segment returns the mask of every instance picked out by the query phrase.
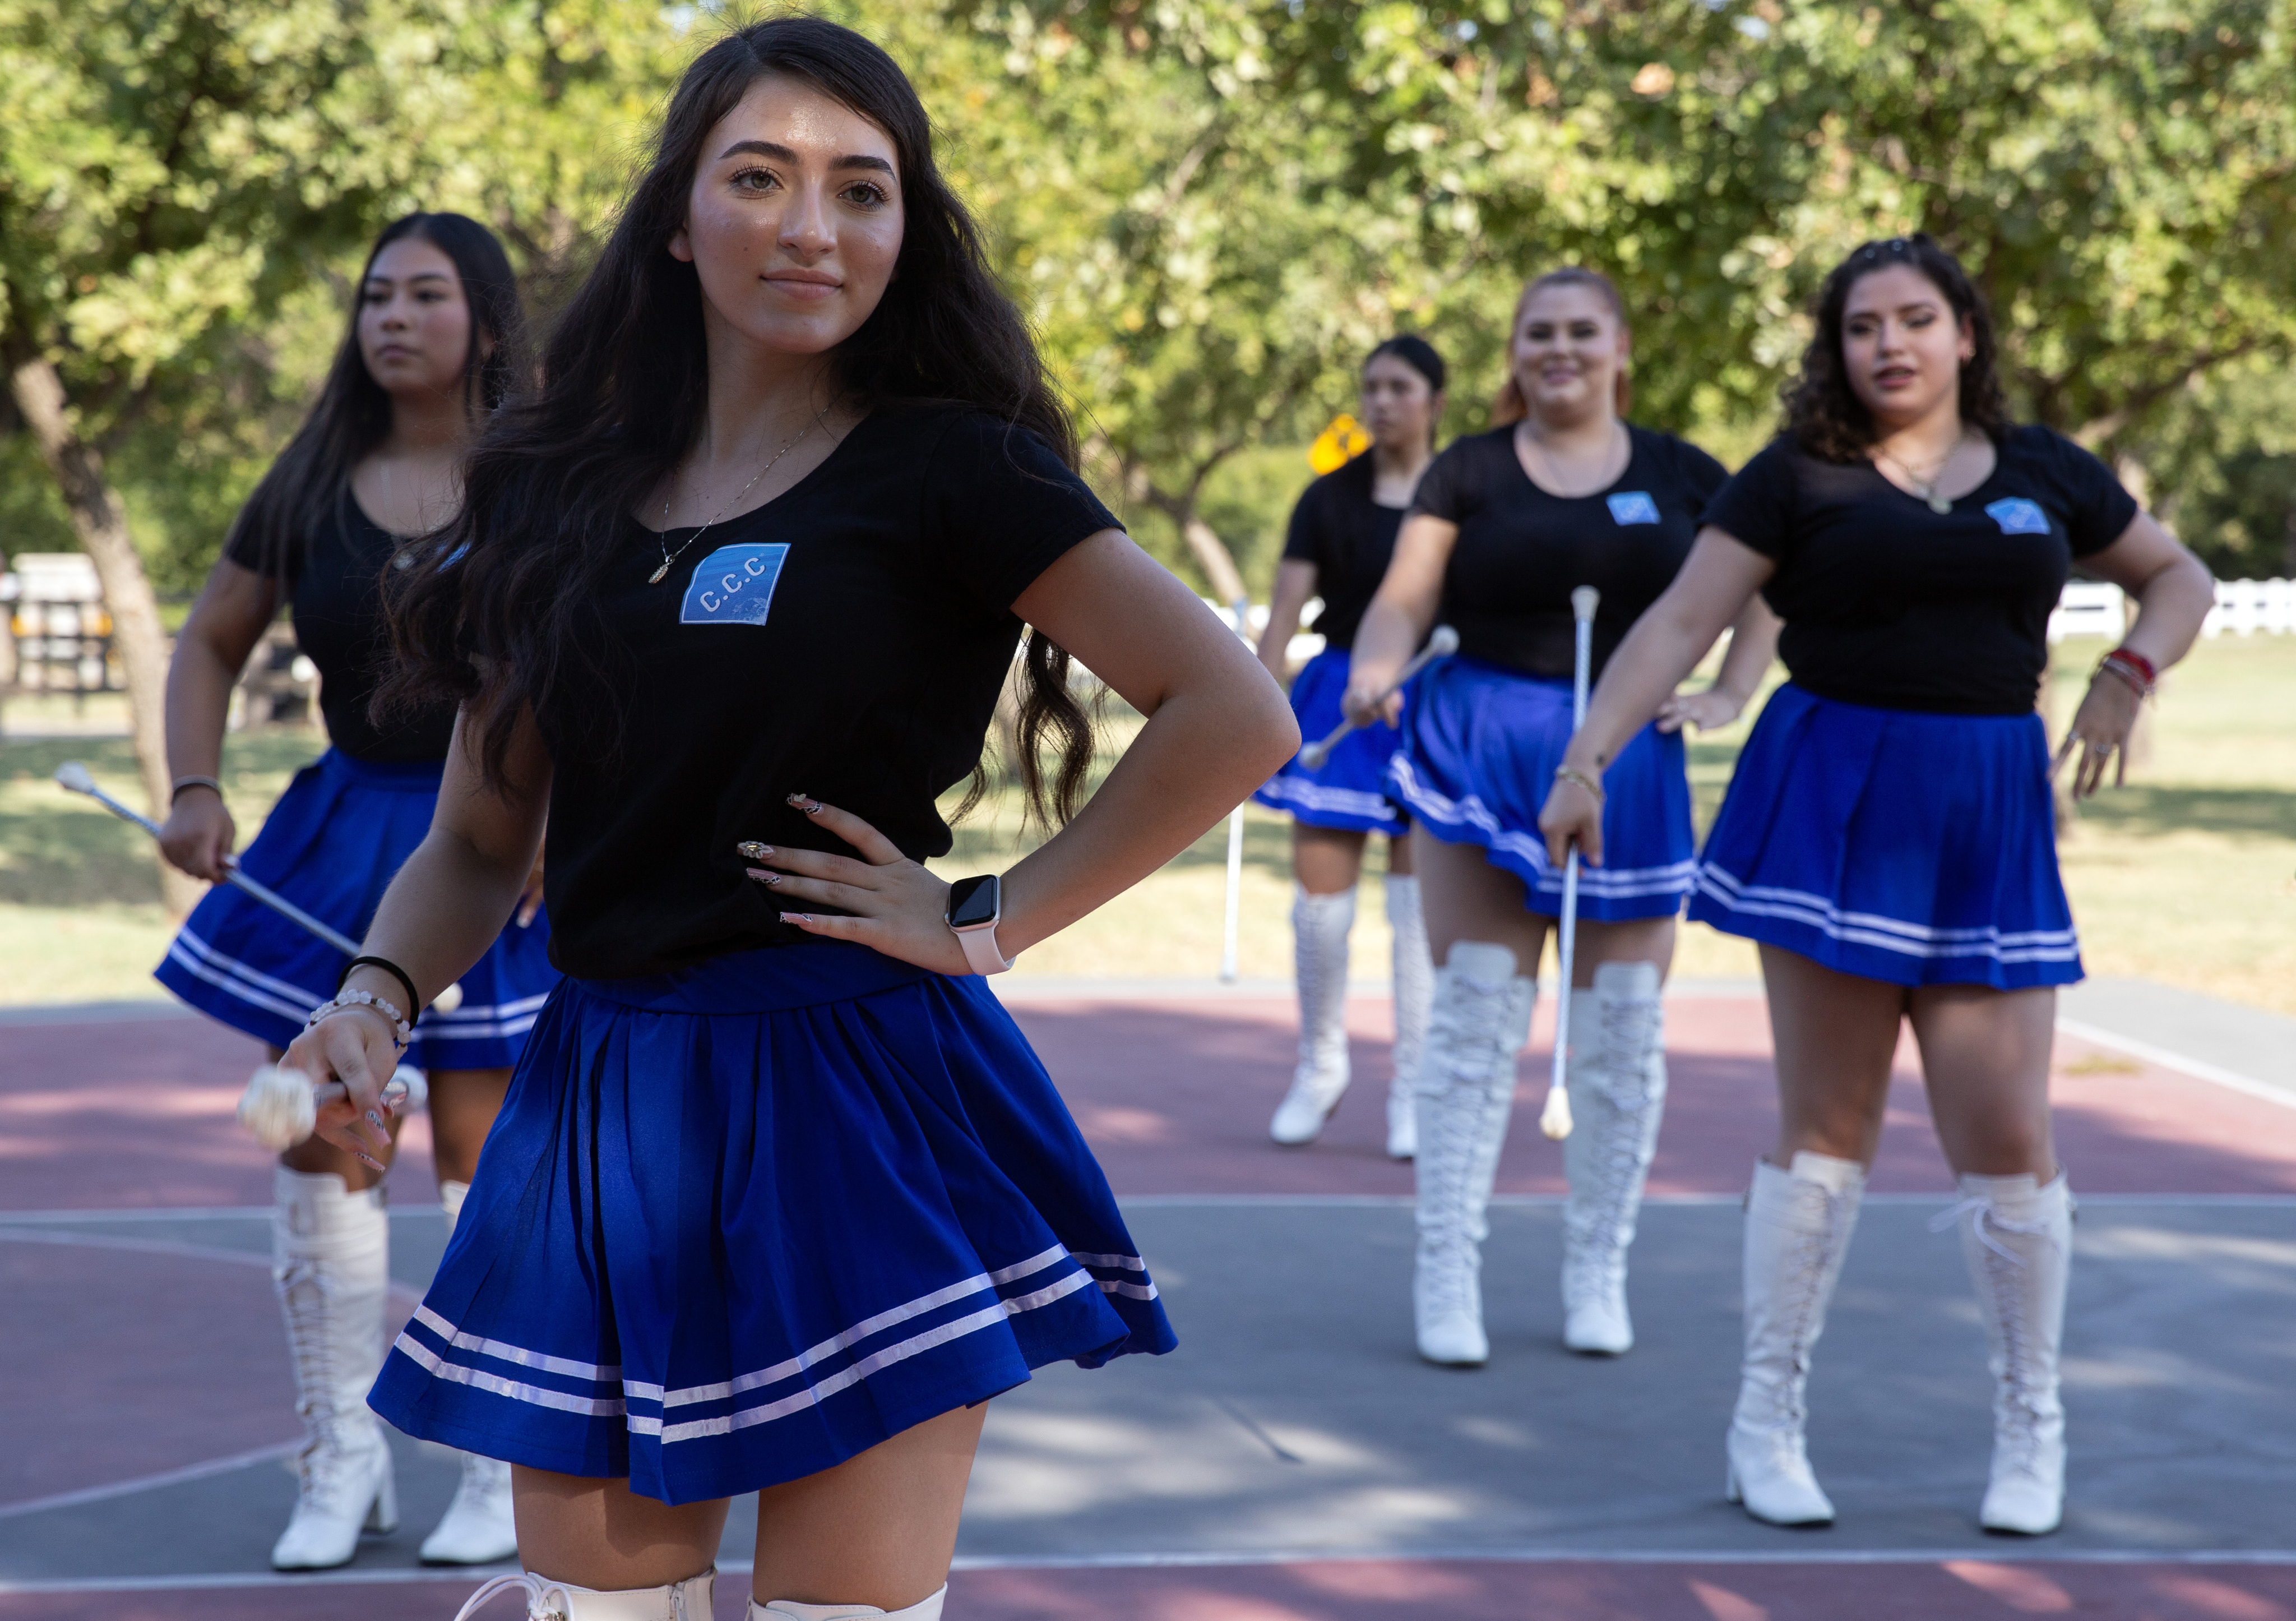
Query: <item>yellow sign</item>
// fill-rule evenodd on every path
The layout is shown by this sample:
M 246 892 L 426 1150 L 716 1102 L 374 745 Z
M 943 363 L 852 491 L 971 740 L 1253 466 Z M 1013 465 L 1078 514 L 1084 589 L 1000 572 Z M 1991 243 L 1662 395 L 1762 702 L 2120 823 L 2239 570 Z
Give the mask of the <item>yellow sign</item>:
M 1371 447 L 1370 436 L 1349 414 L 1341 413 L 1312 443 L 1308 451 L 1308 461 L 1318 474 L 1332 473 Z

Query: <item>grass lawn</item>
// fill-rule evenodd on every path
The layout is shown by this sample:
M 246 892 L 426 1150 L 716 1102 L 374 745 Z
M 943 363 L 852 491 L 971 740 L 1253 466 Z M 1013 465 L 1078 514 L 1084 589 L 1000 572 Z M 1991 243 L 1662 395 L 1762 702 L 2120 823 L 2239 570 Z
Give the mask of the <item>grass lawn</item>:
M 2296 1014 L 2296 637 L 2206 641 L 2164 684 L 2147 751 L 2127 787 L 2090 802 L 2062 846 L 2064 869 L 2092 973 L 2146 977 Z M 112 791 L 135 803 L 133 764 L 126 740 L 34 737 L 0 742 L 0 1003 L 156 995 L 149 973 L 168 939 L 146 837 L 48 780 L 62 760 L 83 758 Z M 1138 888 L 1028 955 L 1018 972 L 1045 975 L 1210 976 L 1220 962 L 1226 849 L 1225 824 Z M 1252 807 L 1246 810 L 1240 966 L 1246 977 L 1287 977 L 1290 971 L 1288 819 Z M 315 731 L 235 734 L 226 751 L 232 802 L 251 817 L 323 744 Z M 955 849 L 933 866 L 947 876 L 1008 866 L 1021 848 L 1016 797 L 1002 792 L 958 827 Z M 1751 976 L 1754 953 L 1745 943 L 1694 926 L 1685 928 L 1676 971 L 1692 976 Z M 1692 745 L 1692 772 L 1701 827 L 1712 818 L 1745 729 L 1743 723 Z M 1359 975 L 1383 975 L 1386 952 L 1374 857 L 1354 967 Z M 2077 640 L 2060 648 L 2056 713 L 2068 717 L 2101 644 Z M 1109 728 L 1118 743 L 1136 723 L 1119 720 Z

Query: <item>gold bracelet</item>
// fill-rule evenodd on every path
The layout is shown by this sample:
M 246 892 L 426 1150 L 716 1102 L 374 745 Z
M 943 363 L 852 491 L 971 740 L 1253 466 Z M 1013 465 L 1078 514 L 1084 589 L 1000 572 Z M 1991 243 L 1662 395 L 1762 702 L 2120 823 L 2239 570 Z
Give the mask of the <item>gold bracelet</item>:
M 1570 782 L 1580 786 L 1591 794 L 1600 805 L 1606 802 L 1606 794 L 1599 780 L 1569 766 L 1557 767 L 1554 775 L 1557 780 Z

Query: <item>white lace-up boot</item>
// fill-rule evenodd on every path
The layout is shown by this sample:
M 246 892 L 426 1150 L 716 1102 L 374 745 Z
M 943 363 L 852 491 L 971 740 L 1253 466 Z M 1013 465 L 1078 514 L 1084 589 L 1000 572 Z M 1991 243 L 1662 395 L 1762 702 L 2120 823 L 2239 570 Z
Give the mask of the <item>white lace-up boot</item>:
M 1395 1035 L 1392 1051 L 1394 1071 L 1387 1104 L 1388 1125 L 1386 1152 L 1390 1158 L 1411 1159 L 1416 1152 L 1415 1090 L 1419 1070 L 1423 1059 L 1434 989 L 1434 971 L 1425 929 L 1420 884 L 1415 876 L 1390 874 L 1385 880 L 1386 906 L 1392 935 L 1392 977 Z
M 1592 991 L 1571 991 L 1574 1041 L 1566 1074 L 1574 1126 L 1563 1145 L 1569 1194 L 1565 1207 L 1565 1254 L 1562 1280 L 1567 1348 L 1581 1354 L 1619 1355 L 1631 1348 L 1635 1339 L 1626 1298 L 1627 1260 L 1660 1127 L 1667 1086 L 1659 973 L 1653 964 L 1635 962 L 1598 965 Z
M 2062 1172 L 2054 1181 L 2038 1189 L 2033 1176 L 1961 1176 L 1962 1201 L 1935 1224 L 1940 1227 L 1968 1215 L 1962 1226 L 1962 1248 L 1979 1297 L 1988 1344 L 1988 1365 L 1995 1382 L 1995 1436 L 1988 1485 L 1979 1518 L 1985 1530 L 2037 1536 L 2054 1532 L 2062 1523 L 2065 1457 L 2064 1414 L 2059 1391 L 2059 1358 L 2069 1278 L 2073 1205 Z
M 1480 1288 L 1480 1247 L 1488 1231 L 1486 1213 L 1513 1100 L 1516 1055 L 1527 1038 L 1536 985 L 1517 972 L 1514 952 L 1496 943 L 1461 941 L 1451 947 L 1447 963 L 1438 970 L 1426 1054 L 1421 1067 L 1417 1104 L 1416 1208 L 1417 1247 L 1413 1287 L 1418 1354 L 1444 1365 L 1480 1365 L 1488 1359 Z
M 494 1597 L 517 1592 L 526 1597 L 528 1621 L 712 1621 L 715 1568 L 676 1584 L 640 1589 L 598 1591 L 523 1572 L 496 1577 L 481 1584 L 460 1609 L 455 1621 L 471 1621 Z
M 465 1452 L 459 1454 L 463 1477 L 442 1519 L 421 1545 L 420 1559 L 426 1564 L 464 1565 L 493 1563 L 513 1557 L 517 1551 L 510 1465 Z M 443 1178 L 439 1186 L 450 1239 L 469 1188 L 467 1183 Z
M 363 1529 L 386 1535 L 398 1526 L 394 1474 L 388 1444 L 365 1398 L 381 1368 L 388 1284 L 389 1222 L 381 1186 L 353 1194 L 338 1173 L 303 1173 L 280 1165 L 275 1173 L 274 1279 L 287 1328 L 307 1441 L 298 1458 L 299 1495 L 291 1520 L 271 1553 L 273 1567 L 283 1570 L 327 1568 L 352 1559 Z
M 881 1617 L 885 1621 L 940 1621 L 947 1591 L 947 1585 L 916 1604 L 891 1612 L 868 1605 L 809 1603 L 781 1599 L 761 1606 L 751 1600 L 746 1621 L 856 1621 Z
M 1804 1395 L 1810 1358 L 1855 1226 L 1866 1174 L 1857 1163 L 1805 1151 L 1795 1154 L 1790 1173 L 1759 1161 L 1746 1207 L 1743 1255 L 1745 1348 L 1740 1390 L 1727 1438 L 1727 1494 L 1756 1518 L 1784 1526 L 1830 1524 L 1834 1510 L 1816 1480 L 1806 1453 Z
M 1280 1144 L 1296 1147 L 1314 1141 L 1349 1083 L 1349 1063 L 1345 1024 L 1349 935 L 1357 908 L 1354 890 L 1320 896 L 1297 886 L 1293 911 L 1296 975 L 1300 1008 L 1299 1057 L 1292 1084 L 1271 1121 L 1270 1136 Z

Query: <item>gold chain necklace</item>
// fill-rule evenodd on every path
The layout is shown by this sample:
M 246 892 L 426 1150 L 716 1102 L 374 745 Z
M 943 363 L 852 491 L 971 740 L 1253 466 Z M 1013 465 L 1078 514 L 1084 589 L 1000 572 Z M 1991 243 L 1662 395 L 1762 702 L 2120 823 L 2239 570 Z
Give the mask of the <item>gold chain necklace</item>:
M 673 552 L 660 538 L 657 537 L 662 551 L 662 563 L 647 580 L 649 585 L 661 582 L 677 557 L 747 495 L 762 478 L 820 423 L 825 416 L 825 408 L 778 450 L 738 492 Z M 665 501 L 664 514 L 665 533 L 676 492 L 676 485 L 674 474 L 671 494 Z
M 1934 513 L 1945 515 L 1952 511 L 1952 500 L 1939 494 L 1939 487 L 1947 466 L 1967 441 L 1965 432 L 1936 464 L 1926 478 L 1901 458 L 1876 446 L 1874 454 L 1896 466 L 1915 487 L 1914 493 L 1924 501 Z

